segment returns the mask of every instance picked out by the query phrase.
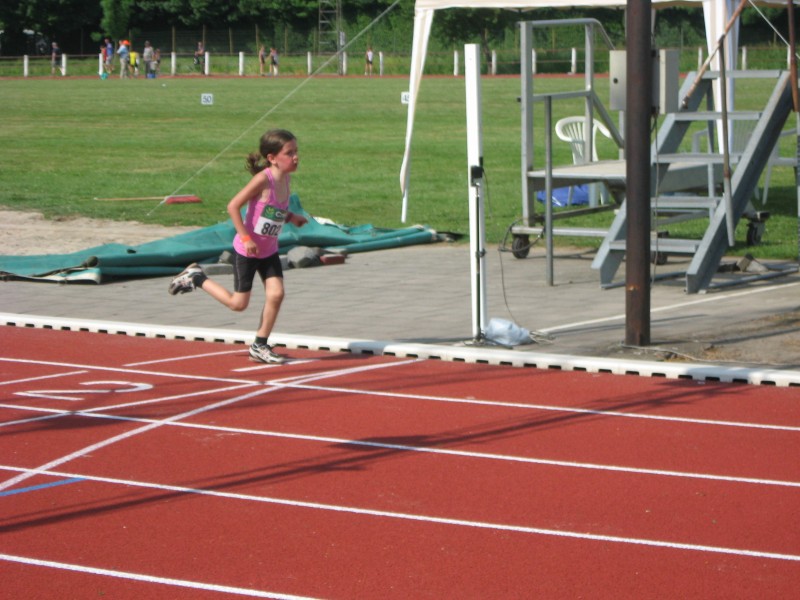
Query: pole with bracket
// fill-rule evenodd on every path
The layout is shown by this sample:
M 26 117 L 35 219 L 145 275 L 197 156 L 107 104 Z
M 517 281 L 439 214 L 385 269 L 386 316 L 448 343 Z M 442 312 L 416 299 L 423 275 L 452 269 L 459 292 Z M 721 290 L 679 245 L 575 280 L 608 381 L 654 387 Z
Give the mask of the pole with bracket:
M 468 177 L 470 233 L 471 281 L 472 295 L 473 341 L 477 343 L 483 342 L 485 338 L 486 324 L 485 238 L 484 201 L 485 183 L 483 161 L 481 111 L 480 53 L 480 45 L 468 43 L 465 47 L 465 71 Z

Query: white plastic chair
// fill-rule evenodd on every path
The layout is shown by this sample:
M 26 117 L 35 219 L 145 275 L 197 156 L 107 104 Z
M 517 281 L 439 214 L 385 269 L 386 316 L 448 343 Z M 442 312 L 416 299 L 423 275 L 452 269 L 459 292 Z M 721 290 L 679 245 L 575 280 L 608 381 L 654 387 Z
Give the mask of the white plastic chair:
M 582 116 L 574 116 L 561 119 L 555 124 L 555 131 L 558 138 L 570 145 L 573 157 L 573 163 L 577 165 L 598 161 L 597 144 L 597 132 L 612 140 L 611 134 L 607 127 L 597 120 L 593 120 L 592 147 L 592 161 L 585 160 L 585 147 L 584 126 L 586 118 Z M 596 205 L 596 184 L 590 184 L 590 205 Z M 602 199 L 604 203 L 608 201 L 608 191 L 603 187 L 602 194 Z M 571 187 L 568 203 L 571 205 L 573 189 Z

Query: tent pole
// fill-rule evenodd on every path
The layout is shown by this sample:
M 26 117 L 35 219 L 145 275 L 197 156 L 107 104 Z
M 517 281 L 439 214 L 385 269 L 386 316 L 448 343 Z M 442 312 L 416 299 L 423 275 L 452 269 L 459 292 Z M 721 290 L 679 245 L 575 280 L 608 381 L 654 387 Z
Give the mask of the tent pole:
M 485 241 L 485 229 L 483 203 L 484 185 L 481 110 L 480 53 L 480 45 L 468 43 L 465 47 L 465 76 L 466 98 L 467 142 L 471 267 L 473 334 L 473 342 L 481 342 L 485 339 L 486 323 Z
M 716 45 L 698 71 L 695 81 L 682 101 L 681 107 L 685 110 L 688 105 L 689 99 L 693 95 L 703 76 L 708 69 L 717 52 L 721 52 L 723 47 L 723 42 L 732 27 L 736 22 L 749 0 L 742 0 L 727 23 Z

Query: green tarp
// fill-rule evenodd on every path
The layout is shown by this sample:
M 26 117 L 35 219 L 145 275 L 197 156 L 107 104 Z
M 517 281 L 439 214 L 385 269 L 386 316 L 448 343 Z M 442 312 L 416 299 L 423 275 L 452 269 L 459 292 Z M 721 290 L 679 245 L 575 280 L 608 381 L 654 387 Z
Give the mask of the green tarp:
M 216 263 L 223 252 L 232 250 L 232 240 L 236 232 L 230 221 L 187 233 L 135 246 L 107 244 L 68 254 L 54 254 L 30 256 L 0 256 L 0 275 L 11 278 L 57 281 L 91 281 L 99 283 L 108 278 L 127 278 L 176 274 L 191 262 Z M 308 222 L 302 229 L 286 223 L 279 239 L 280 253 L 285 253 L 297 246 L 320 248 L 328 251 L 352 253 L 433 242 L 438 240 L 437 232 L 427 227 L 417 226 L 400 229 L 383 229 L 368 225 L 349 227 L 334 224 L 320 223 L 303 209 L 296 194 L 291 196 L 290 211 L 306 215 Z

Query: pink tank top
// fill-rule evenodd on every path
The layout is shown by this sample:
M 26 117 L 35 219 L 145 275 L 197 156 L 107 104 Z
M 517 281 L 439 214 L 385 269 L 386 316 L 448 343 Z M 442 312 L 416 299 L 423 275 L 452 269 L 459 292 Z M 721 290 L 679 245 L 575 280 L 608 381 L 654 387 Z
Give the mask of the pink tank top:
M 249 201 L 243 222 L 248 233 L 256 244 L 258 249 L 255 257 L 260 258 L 265 258 L 278 252 L 279 245 L 278 238 L 288 215 L 288 199 L 283 203 L 278 202 L 274 179 L 268 166 L 266 170 L 270 185 L 268 197 L 265 201 L 262 194 L 256 196 Z M 243 256 L 247 256 L 246 249 L 237 232 L 233 244 L 235 251 Z M 290 182 L 287 178 L 287 187 Z

